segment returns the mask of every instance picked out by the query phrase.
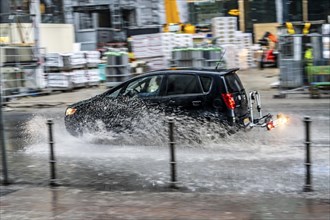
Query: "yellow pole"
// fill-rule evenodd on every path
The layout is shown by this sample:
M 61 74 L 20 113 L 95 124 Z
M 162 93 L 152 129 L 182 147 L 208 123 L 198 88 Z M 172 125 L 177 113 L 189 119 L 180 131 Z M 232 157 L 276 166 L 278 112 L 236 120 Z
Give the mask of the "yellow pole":
M 178 9 L 177 5 L 176 0 L 164 0 L 165 5 L 166 19 L 167 24 L 174 23 L 180 23 L 180 21 Z

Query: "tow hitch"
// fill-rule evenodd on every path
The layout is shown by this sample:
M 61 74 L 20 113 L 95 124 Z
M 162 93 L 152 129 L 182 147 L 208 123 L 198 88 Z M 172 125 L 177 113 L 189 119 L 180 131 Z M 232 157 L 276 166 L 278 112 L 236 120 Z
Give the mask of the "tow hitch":
M 277 114 L 276 120 L 272 117 L 274 116 L 269 113 L 265 115 L 262 114 L 261 103 L 260 95 L 258 91 L 251 91 L 249 94 L 249 103 L 251 122 L 249 125 L 251 128 L 254 127 L 265 127 L 268 129 L 266 130 L 271 130 L 276 127 L 287 123 L 288 121 L 288 117 L 282 114 Z M 257 113 L 254 112 L 255 108 L 257 111 Z M 254 117 L 256 113 L 257 117 Z

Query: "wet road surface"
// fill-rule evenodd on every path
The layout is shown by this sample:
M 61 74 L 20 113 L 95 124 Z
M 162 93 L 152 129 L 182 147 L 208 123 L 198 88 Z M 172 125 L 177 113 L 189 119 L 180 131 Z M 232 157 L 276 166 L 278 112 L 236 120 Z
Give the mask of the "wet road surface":
M 294 95 L 282 100 L 272 99 L 273 92 L 265 91 L 262 102 L 266 112 L 287 114 L 290 118 L 290 123 L 285 127 L 277 128 L 271 132 L 258 129 L 221 138 L 217 135 L 223 131 L 213 125 L 201 126 L 197 124 L 178 122 L 176 127 L 187 131 L 184 137 L 176 137 L 178 188 L 174 194 L 169 187 L 170 178 L 169 153 L 166 127 L 157 127 L 152 130 L 141 130 L 136 134 L 124 134 L 119 137 L 110 133 L 88 135 L 83 138 L 75 138 L 67 133 L 63 124 L 63 115 L 65 106 L 47 109 L 20 109 L 5 113 L 5 121 L 7 142 L 9 173 L 12 185 L 2 187 L 1 192 L 7 195 L 1 196 L 1 217 L 5 219 L 25 219 L 33 218 L 48 219 L 138 219 L 318 219 L 329 219 L 330 162 L 329 137 L 330 130 L 329 99 L 312 100 L 303 95 Z M 314 192 L 302 193 L 305 179 L 305 163 L 304 127 L 303 118 L 306 114 L 312 118 L 312 180 Z M 50 118 L 54 119 L 55 149 L 57 178 L 60 188 L 48 188 L 50 174 L 49 161 L 49 148 L 46 121 Z M 203 142 L 194 141 L 196 137 Z
M 302 121 L 304 115 L 310 115 L 312 119 L 312 162 L 313 186 L 316 190 L 312 195 L 317 198 L 326 198 L 329 190 L 329 173 L 330 167 L 329 154 L 329 119 L 326 105 L 320 107 L 310 106 L 302 110 L 299 106 L 281 110 L 290 116 L 290 124 L 286 127 L 280 127 L 270 132 L 258 128 L 248 132 L 242 132 L 223 138 L 216 135 L 222 131 L 212 126 L 201 127 L 197 124 L 177 123 L 176 126 L 186 130 L 185 138 L 176 137 L 177 141 L 176 149 L 178 180 L 182 192 L 251 193 L 265 193 L 294 194 L 299 196 L 304 185 L 305 167 L 304 125 Z M 170 179 L 169 154 L 166 126 L 155 128 L 159 132 L 142 131 L 136 136 L 129 133 L 118 137 L 108 133 L 86 136 L 82 138 L 71 137 L 65 129 L 63 123 L 63 110 L 59 108 L 50 111 L 45 109 L 33 114 L 29 111 L 25 112 L 6 112 L 6 120 L 8 141 L 7 145 L 10 176 L 15 183 L 41 185 L 48 185 L 50 173 L 49 162 L 49 148 L 46 121 L 50 118 L 54 119 L 54 130 L 56 165 L 58 183 L 63 186 L 69 186 L 111 191 L 140 191 L 158 192 L 167 191 Z M 195 137 L 199 136 L 202 142 L 186 141 L 186 137 Z
M 260 195 L 252 194 L 244 195 L 234 194 L 224 195 L 205 193 L 186 193 L 178 192 L 156 193 L 134 192 L 111 192 L 74 189 L 61 187 L 55 188 L 47 188 L 33 187 L 17 191 L 7 195 L 1 199 L 1 220 L 50 219 L 89 219 L 93 220 L 108 219 L 133 219 L 144 220 L 167 219 L 180 220 L 184 219 L 197 220 L 235 220 L 272 220 L 276 219 L 305 220 L 329 220 L 329 202 L 322 200 L 302 199 L 293 198 L 289 196 Z

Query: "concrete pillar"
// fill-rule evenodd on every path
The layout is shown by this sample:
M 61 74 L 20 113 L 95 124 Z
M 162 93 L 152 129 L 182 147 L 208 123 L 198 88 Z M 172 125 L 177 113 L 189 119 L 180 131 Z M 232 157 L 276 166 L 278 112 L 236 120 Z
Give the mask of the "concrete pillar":
M 283 24 L 284 20 L 283 22 L 283 1 L 281 0 L 277 0 L 275 1 L 276 9 L 276 13 L 277 21 L 279 24 Z
M 239 30 L 243 32 L 245 32 L 245 12 L 244 8 L 245 10 L 244 0 L 240 0 L 238 1 L 239 11 Z
M 289 1 L 287 0 L 282 0 L 281 2 L 282 6 L 282 10 L 281 12 L 282 18 L 282 22 L 280 23 L 284 23 L 288 21 L 289 21 L 289 14 L 288 16 L 289 10 Z
M 3 13 L 9 13 L 10 12 L 9 1 L 10 0 L 1 0 L 0 3 L 0 19 L 0 23 L 9 23 L 9 15 L 7 14 L 8 15 L 3 14 L 5 15 L 1 15 Z
M 303 21 L 306 22 L 308 21 L 308 0 L 302 0 L 302 9 L 303 17 Z
M 39 27 L 41 22 L 40 7 L 40 0 L 32 0 L 30 3 L 30 13 L 32 17 L 33 21 L 34 33 L 34 41 L 35 47 L 37 51 L 36 51 L 38 55 L 39 59 L 40 50 L 39 52 L 40 46 L 40 36 Z

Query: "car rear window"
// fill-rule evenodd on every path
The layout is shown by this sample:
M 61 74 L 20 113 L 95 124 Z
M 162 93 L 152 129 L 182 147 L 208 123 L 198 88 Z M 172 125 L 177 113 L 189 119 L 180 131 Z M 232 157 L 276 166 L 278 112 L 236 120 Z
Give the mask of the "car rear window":
M 227 74 L 226 73 L 225 78 L 228 88 L 229 92 L 238 92 L 244 89 L 244 88 L 239 78 L 236 73 L 232 72 L 232 73 Z
M 188 94 L 202 93 L 199 82 L 198 81 L 196 76 L 195 75 L 185 74 L 178 74 L 176 75 L 170 75 L 168 76 L 167 87 L 167 95 L 171 95 Z
M 204 76 L 200 76 L 200 79 L 202 84 L 203 90 L 204 92 L 208 92 L 210 90 L 212 79 L 211 77 Z

